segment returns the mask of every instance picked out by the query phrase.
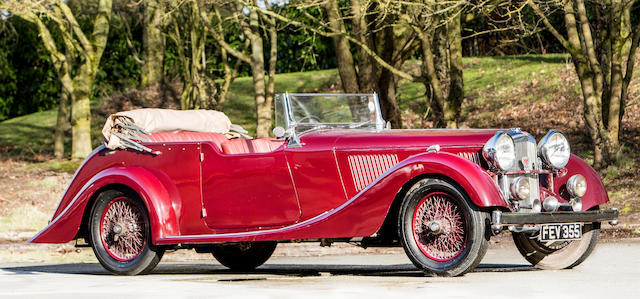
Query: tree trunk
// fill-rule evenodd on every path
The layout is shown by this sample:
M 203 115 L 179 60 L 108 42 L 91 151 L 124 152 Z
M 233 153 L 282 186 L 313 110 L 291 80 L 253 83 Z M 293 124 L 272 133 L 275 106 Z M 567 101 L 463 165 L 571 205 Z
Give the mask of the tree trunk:
M 178 8 L 176 10 L 172 16 L 173 20 L 173 25 L 168 37 L 176 46 L 176 50 L 178 59 L 182 68 L 181 78 L 183 82 L 183 86 L 180 98 L 180 103 L 181 109 L 208 109 L 216 107 L 214 84 L 211 79 L 207 76 L 206 69 L 207 64 L 205 43 L 207 34 L 204 23 L 208 18 L 207 7 L 198 5 L 194 2 L 189 2 Z
M 273 99 L 275 95 L 275 79 L 277 59 L 278 50 L 277 49 L 277 31 L 276 22 L 275 18 L 266 17 L 266 24 L 269 38 L 270 52 L 268 71 L 268 80 L 267 84 L 265 101 L 266 101 L 264 109 L 269 116 L 268 122 L 269 126 L 267 130 L 270 131 L 271 123 L 271 114 Z M 269 132 L 267 132 L 268 137 Z
M 62 90 L 57 113 L 56 126 L 54 132 L 54 156 L 56 159 L 60 159 L 64 158 L 64 141 L 65 133 L 68 129 L 69 123 L 67 112 L 67 103 L 69 99 L 68 93 L 64 90 Z
M 246 28 L 245 32 L 251 41 L 251 66 L 254 90 L 254 97 L 256 109 L 256 136 L 259 138 L 263 138 L 268 137 L 271 124 L 271 103 L 270 103 L 266 93 L 264 51 L 263 40 L 259 33 L 259 21 L 257 11 L 251 10 L 249 14 L 249 28 Z
M 147 87 L 162 84 L 164 80 L 164 62 L 165 38 L 162 29 L 162 19 L 164 16 L 164 7 L 163 0 L 144 0 L 143 25 L 143 64 L 141 70 L 141 87 Z
M 358 57 L 357 62 L 358 74 L 357 72 L 358 80 L 359 92 L 370 93 L 375 92 L 379 92 L 377 73 L 377 65 L 375 61 L 364 49 L 363 47 L 357 47 L 357 53 Z M 369 22 L 367 22 L 368 9 L 372 2 L 366 1 L 365 6 L 362 6 L 360 0 L 351 0 L 352 26 L 354 33 L 356 39 L 371 49 L 376 49 L 372 38 L 373 33 L 369 32 Z M 389 59 L 387 62 L 393 63 Z
M 386 121 L 390 122 L 392 128 L 399 129 L 403 127 L 401 115 L 399 107 L 397 103 L 397 83 L 393 74 L 385 68 L 381 70 L 379 82 L 380 92 L 379 99 L 383 117 Z
M 90 90 L 93 82 L 92 78 L 87 73 L 80 71 L 81 72 L 74 77 L 74 90 L 71 99 L 71 118 L 72 140 L 72 146 L 71 159 L 83 159 L 89 155 L 92 151 L 91 134 Z
M 379 99 L 383 117 L 387 121 L 391 123 L 391 127 L 399 129 L 403 127 L 401 113 L 397 101 L 396 88 L 397 90 L 397 82 L 396 77 L 388 68 L 381 68 L 377 84 L 380 92 Z M 394 64 L 394 67 L 399 68 L 404 59 L 397 59 L 394 62 L 394 57 L 401 56 L 398 50 L 399 46 L 398 42 L 401 38 L 397 38 L 393 27 L 387 26 L 382 32 L 382 37 L 378 39 L 379 47 L 382 51 L 381 56 L 387 61 Z
M 449 90 L 447 100 L 444 107 L 444 118 L 448 128 L 457 128 L 459 120 L 462 102 L 464 98 L 463 81 L 463 70 L 461 36 L 461 25 L 460 14 L 452 19 L 447 25 L 447 32 L 449 65 L 448 69 L 449 73 Z
M 631 21 L 628 9 L 624 9 L 624 4 L 619 1 L 613 1 L 611 9 L 613 15 L 617 16 L 619 22 L 615 22 L 611 26 L 609 37 L 612 45 L 611 52 L 611 60 L 610 83 L 608 87 L 608 114 L 603 116 L 606 121 L 605 125 L 607 130 L 608 138 L 611 143 L 608 148 L 608 159 L 612 161 L 619 161 L 622 154 L 619 138 L 621 127 L 621 121 L 624 111 L 624 105 L 623 100 L 625 93 L 623 95 L 625 70 L 627 64 L 625 60 L 630 58 L 631 42 Z
M 431 112 L 434 117 L 434 127 L 443 127 L 447 124 L 444 119 L 444 108 L 445 104 L 444 89 L 441 84 L 435 62 L 435 58 L 432 49 L 432 43 L 434 31 L 432 30 L 425 32 L 416 32 L 420 41 L 422 65 L 421 71 L 423 78 L 425 78 L 424 82 L 427 98 L 430 99 L 430 106 Z
M 194 94 L 191 96 L 193 107 L 197 109 L 202 108 L 206 109 L 215 106 L 215 103 L 209 103 L 209 92 L 207 83 L 206 66 L 206 54 L 205 50 L 206 32 L 204 29 L 198 8 L 197 4 L 191 4 L 191 22 L 192 22 L 190 34 L 191 48 L 191 73 L 193 77 L 194 86 L 193 87 Z
M 348 40 L 341 35 L 334 35 L 332 38 L 340 76 L 343 89 L 346 93 L 358 93 L 359 91 L 358 77 L 356 71 L 352 53 L 351 52 Z M 342 16 L 339 11 L 337 0 L 328 0 L 325 5 L 329 27 L 336 32 L 344 32 L 346 35 L 346 31 Z

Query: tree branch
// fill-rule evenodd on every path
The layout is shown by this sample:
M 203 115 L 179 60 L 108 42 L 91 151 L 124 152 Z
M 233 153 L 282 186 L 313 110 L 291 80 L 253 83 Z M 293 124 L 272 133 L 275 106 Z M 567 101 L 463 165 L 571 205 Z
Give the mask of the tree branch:
M 304 28 L 319 35 L 326 36 L 324 37 L 342 36 L 349 41 L 362 48 L 366 54 L 370 56 L 381 66 L 389 70 L 395 75 L 407 80 L 414 82 L 420 82 L 424 80 L 421 77 L 415 76 L 399 69 L 389 64 L 364 43 L 343 32 L 326 32 L 310 26 L 298 21 L 290 19 L 272 11 L 265 10 L 257 6 L 252 7 L 262 12 L 263 14 L 272 16 L 281 21 L 295 26 Z
M 93 51 L 91 52 L 93 61 L 92 64 L 93 73 L 95 74 L 99 65 L 99 61 L 106 46 L 112 12 L 112 0 L 99 0 L 98 12 L 96 16 L 93 24 L 92 41 L 91 43 Z
M 61 15 L 61 16 L 65 18 L 70 26 L 73 32 L 85 52 L 92 54 L 94 50 L 91 44 L 82 30 L 75 17 L 68 6 L 62 1 L 55 1 L 54 11 L 57 10 Z
M 247 55 L 237 50 L 227 43 L 224 38 L 223 33 L 217 31 L 211 23 L 211 20 L 208 19 L 203 9 L 200 9 L 200 13 L 203 20 L 205 27 L 218 43 L 220 45 L 230 54 L 240 60 L 246 63 L 251 64 L 251 58 Z M 214 9 L 216 12 L 216 14 L 219 14 L 218 9 L 214 4 Z M 196 1 L 201 5 L 203 4 L 199 1 Z
M 567 51 L 572 51 L 573 47 L 572 46 L 567 39 L 562 36 L 550 22 L 547 17 L 540 9 L 534 1 L 530 0 L 527 1 L 529 5 L 534 11 L 542 20 L 545 26 L 552 34 L 563 46 Z

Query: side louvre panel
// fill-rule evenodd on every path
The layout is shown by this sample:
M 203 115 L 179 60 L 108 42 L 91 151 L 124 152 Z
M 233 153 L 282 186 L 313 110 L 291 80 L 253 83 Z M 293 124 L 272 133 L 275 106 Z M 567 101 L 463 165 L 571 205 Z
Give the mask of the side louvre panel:
M 371 155 L 352 155 L 348 156 L 348 161 L 353 181 L 356 191 L 360 191 L 362 190 L 377 178 L 397 164 L 398 164 L 398 158 L 396 154 L 373 154 Z

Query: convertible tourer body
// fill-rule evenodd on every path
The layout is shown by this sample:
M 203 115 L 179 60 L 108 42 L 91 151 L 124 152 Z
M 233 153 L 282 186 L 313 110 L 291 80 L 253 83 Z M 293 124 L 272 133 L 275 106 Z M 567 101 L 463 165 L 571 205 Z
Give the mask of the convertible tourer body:
M 538 143 L 528 134 L 518 129 L 459 129 L 391 130 L 386 127 L 375 95 L 283 94 L 276 97 L 274 138 L 231 138 L 223 133 L 182 131 L 148 133 L 137 142 L 144 150 L 98 147 L 82 164 L 64 195 L 49 225 L 30 241 L 38 243 L 62 243 L 77 239 L 92 247 L 103 267 L 117 274 L 150 273 L 167 249 L 189 248 L 213 254 L 221 263 L 233 269 L 251 270 L 268 260 L 278 242 L 319 241 L 323 244 L 342 241 L 354 242 L 364 246 L 402 246 L 417 268 L 440 275 L 460 275 L 473 269 L 484 256 L 490 236 L 504 229 L 510 229 L 521 254 L 537 267 L 555 269 L 572 267 L 583 261 L 596 245 L 601 221 L 616 222 L 617 210 L 600 210 L 599 206 L 608 201 L 607 193 L 596 172 L 580 158 L 569 153 L 569 144 L 559 131 L 551 131 Z

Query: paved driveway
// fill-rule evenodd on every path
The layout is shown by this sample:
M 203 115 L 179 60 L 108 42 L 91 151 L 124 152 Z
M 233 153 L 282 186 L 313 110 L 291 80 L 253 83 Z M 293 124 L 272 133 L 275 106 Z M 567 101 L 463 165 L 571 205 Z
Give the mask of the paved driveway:
M 412 266 L 403 254 L 326 256 L 322 257 L 275 257 L 253 273 L 233 273 L 215 263 L 181 263 L 169 262 L 161 263 L 152 274 L 144 276 L 121 277 L 108 274 L 98 263 L 82 264 L 0 264 L 0 297 L 59 298 L 81 297 L 88 298 L 152 297 L 157 298 L 179 297 L 268 298 L 384 298 L 393 297 L 418 298 L 640 298 L 640 238 L 610 243 L 601 243 L 592 256 L 582 265 L 572 270 L 554 271 L 537 270 L 527 264 L 513 247 L 498 248 L 490 250 L 480 266 L 473 272 L 462 277 L 450 278 L 426 277 Z

